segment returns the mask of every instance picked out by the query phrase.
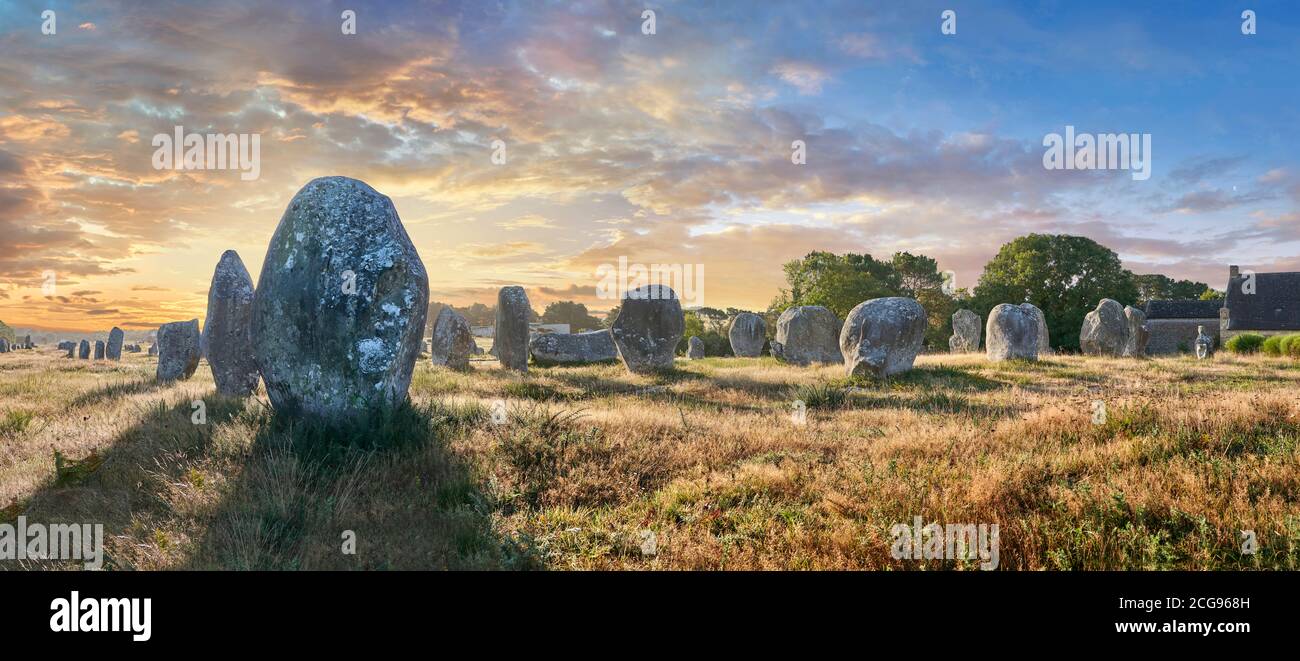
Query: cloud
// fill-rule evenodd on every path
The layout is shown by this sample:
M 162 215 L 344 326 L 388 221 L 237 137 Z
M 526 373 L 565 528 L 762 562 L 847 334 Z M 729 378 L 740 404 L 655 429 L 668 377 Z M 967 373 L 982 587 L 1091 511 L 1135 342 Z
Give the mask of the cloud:
M 829 74 L 817 66 L 807 62 L 782 62 L 772 67 L 772 72 L 783 81 L 797 88 L 801 95 L 813 95 L 820 94 L 824 85 L 830 78 Z

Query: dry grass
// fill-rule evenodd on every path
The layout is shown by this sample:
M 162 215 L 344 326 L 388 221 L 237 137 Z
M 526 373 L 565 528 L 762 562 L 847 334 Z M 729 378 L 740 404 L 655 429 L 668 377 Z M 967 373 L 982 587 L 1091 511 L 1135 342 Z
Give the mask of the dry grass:
M 529 377 L 511 376 L 482 361 L 468 375 L 420 364 L 411 390 L 413 405 L 348 432 L 276 418 L 261 397 L 240 401 L 217 398 L 205 364 L 191 381 L 161 387 L 152 381 L 153 359 L 131 354 L 120 364 L 67 360 L 57 351 L 0 355 L 0 518 L 104 523 L 109 567 L 124 569 L 204 568 L 913 569 L 973 569 L 974 563 L 892 559 L 889 527 L 920 515 L 927 523 L 999 523 L 1002 569 L 1295 568 L 1300 564 L 1297 363 L 1267 358 L 1116 360 L 1063 356 L 1035 364 L 989 364 L 979 356 L 922 356 L 914 371 L 885 383 L 851 383 L 835 368 L 793 368 L 766 360 L 722 359 L 682 362 L 673 375 L 633 377 L 617 366 L 535 369 Z M 104 462 L 97 468 L 56 475 L 55 449 L 70 463 L 92 456 Z M 510 422 L 494 426 L 487 412 L 495 399 L 507 400 Z M 797 397 L 809 403 L 806 425 L 792 424 L 790 403 Z M 1256 531 L 1259 553 L 1240 554 L 1240 530 Z M 657 555 L 642 554 L 639 540 L 646 529 L 657 535 Z M 192 400 L 205 401 L 207 424 L 191 423 Z M 357 554 L 341 553 L 344 530 L 356 531 Z M 1092 424 L 1094 399 L 1106 402 L 1107 422 Z

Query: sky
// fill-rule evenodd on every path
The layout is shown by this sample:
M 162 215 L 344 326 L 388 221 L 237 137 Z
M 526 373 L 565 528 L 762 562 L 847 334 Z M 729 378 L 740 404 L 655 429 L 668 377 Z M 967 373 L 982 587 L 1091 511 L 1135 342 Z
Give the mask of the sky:
M 784 283 L 781 264 L 815 250 L 889 256 L 900 249 L 930 256 L 969 288 L 1002 243 L 1031 232 L 1085 235 L 1116 251 L 1128 269 L 1224 285 L 1229 263 L 1260 271 L 1300 269 L 1300 167 L 1295 130 L 1300 113 L 1300 5 L 1290 2 L 1027 2 L 964 1 L 418 2 L 0 2 L 0 318 L 12 326 L 52 330 L 150 329 L 166 321 L 203 318 L 212 271 L 224 249 L 237 249 L 256 281 L 270 237 L 294 192 L 316 176 L 341 175 L 361 179 L 391 198 L 429 273 L 431 299 L 451 304 L 492 303 L 501 285 L 524 284 L 535 310 L 555 300 L 576 300 L 599 312 L 617 303 L 597 296 L 598 270 L 618 262 L 691 265 L 704 270 L 702 305 L 764 310 Z M 1080 133 L 1149 134 L 1152 176 L 1137 181 L 1130 171 L 1045 169 L 1044 138 L 1070 126 Z M 154 137 L 180 127 L 186 133 L 260 136 L 258 178 L 246 181 L 239 170 L 156 168 Z M 1256 34 L 1242 34 L 1243 9 L 1255 11 Z M 956 34 L 942 33 L 944 10 L 955 11 Z M 343 10 L 355 11 L 355 34 L 344 34 Z M 791 162 L 796 139 L 805 145 L 806 163 Z M 43 34 L 45 10 L 54 11 L 54 34 Z M 646 9 L 654 11 L 654 34 L 646 34 Z

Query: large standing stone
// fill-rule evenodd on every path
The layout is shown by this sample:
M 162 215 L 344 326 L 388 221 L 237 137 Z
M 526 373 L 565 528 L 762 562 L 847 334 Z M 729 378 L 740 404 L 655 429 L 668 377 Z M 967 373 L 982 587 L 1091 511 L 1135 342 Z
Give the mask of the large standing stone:
M 111 360 L 120 360 L 123 347 L 124 335 L 123 331 L 117 327 L 113 327 L 109 335 L 109 339 L 106 348 L 106 357 Z
M 202 334 L 204 353 L 211 368 L 217 391 L 221 395 L 244 397 L 256 391 L 260 376 L 256 359 L 249 345 L 254 296 L 254 288 L 251 277 L 237 252 L 228 249 L 222 255 L 214 271 L 209 290 L 207 311 Z
M 296 194 L 283 215 L 269 245 L 254 295 L 250 338 L 270 401 L 277 412 L 303 413 L 334 422 L 347 421 L 374 410 L 404 403 L 418 356 L 428 308 L 428 275 L 390 199 L 361 181 L 344 177 L 325 177 L 312 180 Z
M 96 340 L 94 347 L 94 360 L 103 360 L 105 357 L 105 343 L 101 340 Z
M 1033 310 L 1024 306 L 1004 303 L 996 306 L 990 311 L 986 324 L 985 343 L 987 360 L 994 361 L 1016 359 L 1033 361 L 1038 359 L 1040 343 L 1040 330 L 1038 324 L 1038 317 Z
M 1102 299 L 1094 310 L 1086 315 L 1080 331 L 1080 348 L 1085 354 L 1094 355 L 1117 356 L 1123 355 L 1128 336 L 1128 325 L 1123 306 L 1113 299 Z
M 962 309 L 952 315 L 952 322 L 953 334 L 950 338 L 949 343 L 950 351 L 954 353 L 973 352 L 979 349 L 982 331 L 979 315 L 972 310 Z
M 442 365 L 458 370 L 469 370 L 470 357 L 474 352 L 475 345 L 469 324 L 462 315 L 458 314 L 449 306 L 443 306 L 438 315 L 433 326 L 429 346 L 431 360 L 434 365 Z
M 619 313 L 610 330 L 621 358 L 630 372 L 641 374 L 672 369 L 676 347 L 684 332 L 684 317 L 676 293 L 669 287 L 662 285 L 646 285 L 627 292 L 621 303 Z
M 66 347 L 62 347 L 67 351 L 66 358 L 75 358 L 76 348 L 75 343 L 68 342 Z
M 84 339 L 80 341 L 78 354 L 80 359 L 89 359 L 91 354 L 91 346 L 88 340 Z
M 156 337 L 154 341 L 151 345 L 147 353 L 148 356 L 158 356 L 158 347 Z
M 157 330 L 157 342 L 159 358 L 156 370 L 156 378 L 161 381 L 184 380 L 190 378 L 198 367 L 201 355 L 200 348 L 201 338 L 198 319 L 193 319 L 186 322 L 172 322 L 164 324 Z
M 797 306 L 785 310 L 778 319 L 775 336 L 771 344 L 773 356 L 781 361 L 805 366 L 814 363 L 841 364 L 844 360 L 839 343 L 841 324 L 833 312 L 822 306 Z
M 705 344 L 703 340 L 696 336 L 691 336 L 688 340 L 687 358 L 693 360 L 705 358 Z
M 737 315 L 731 322 L 728 336 L 733 353 L 736 357 L 757 357 L 761 355 L 765 340 L 766 329 L 764 320 L 756 314 L 744 312 Z
M 35 347 L 31 339 L 31 335 L 27 334 L 24 338 L 23 347 L 25 349 L 31 349 Z
M 849 375 L 883 377 L 910 370 L 923 344 L 927 321 L 925 310 L 915 299 L 901 297 L 887 297 L 874 299 L 858 304 L 847 316 L 840 334 L 839 344 Z
M 1038 352 L 1040 358 L 1047 356 L 1052 355 L 1054 352 L 1050 344 L 1050 335 L 1044 312 L 1039 308 L 1028 302 L 1020 304 L 1020 307 L 1027 309 L 1035 316 L 1037 328 Z
M 539 364 L 586 364 L 618 361 L 618 352 L 608 328 L 580 333 L 572 334 L 547 333 L 538 335 L 530 341 L 530 349 L 533 359 Z
M 523 287 L 517 286 L 506 286 L 499 291 L 497 305 L 493 347 L 496 351 L 499 362 L 504 368 L 527 373 L 529 355 L 529 319 L 531 315 L 530 303 Z
M 9 352 L 10 348 L 9 341 L 5 338 L 0 338 L 0 353 L 5 353 Z
M 1146 317 L 1144 312 L 1132 306 L 1125 306 L 1124 313 L 1126 318 L 1127 334 L 1123 355 L 1129 357 L 1145 357 L 1147 343 L 1150 336 L 1149 331 L 1146 326 Z

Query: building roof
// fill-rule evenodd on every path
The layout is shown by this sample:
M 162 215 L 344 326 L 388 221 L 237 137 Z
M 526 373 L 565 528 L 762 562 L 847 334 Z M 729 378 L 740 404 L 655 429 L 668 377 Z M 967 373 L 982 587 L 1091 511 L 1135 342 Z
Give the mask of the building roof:
M 1219 319 L 1219 310 L 1223 305 L 1222 300 L 1152 300 L 1145 305 L 1145 314 L 1148 319 Z
M 1225 304 L 1229 309 L 1229 330 L 1300 330 L 1300 272 L 1275 272 L 1238 275 L 1229 279 Z M 1253 276 L 1253 293 L 1249 293 L 1251 284 L 1250 277 Z

